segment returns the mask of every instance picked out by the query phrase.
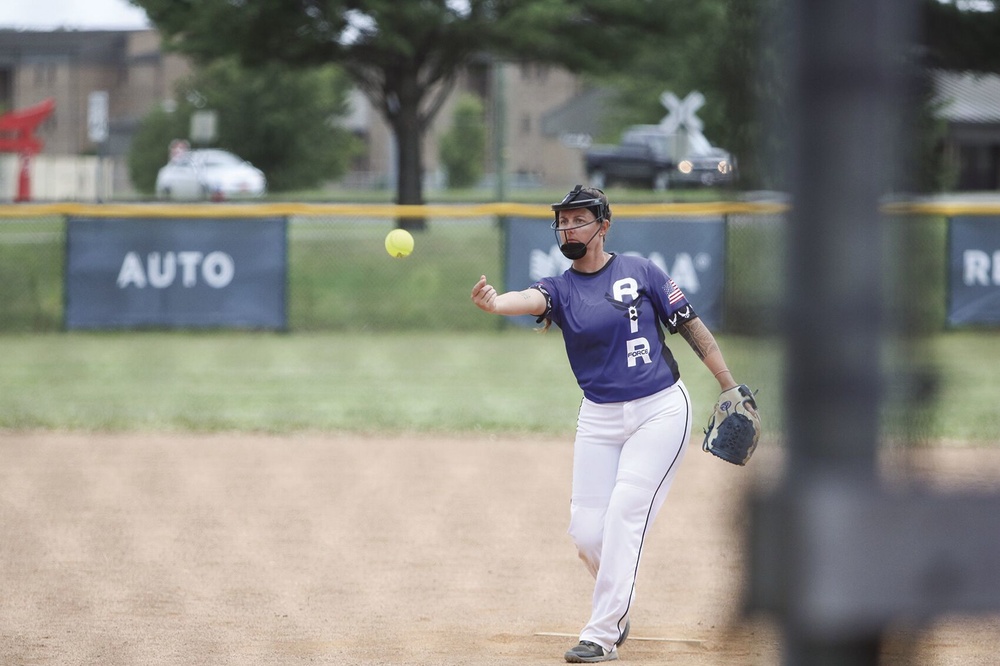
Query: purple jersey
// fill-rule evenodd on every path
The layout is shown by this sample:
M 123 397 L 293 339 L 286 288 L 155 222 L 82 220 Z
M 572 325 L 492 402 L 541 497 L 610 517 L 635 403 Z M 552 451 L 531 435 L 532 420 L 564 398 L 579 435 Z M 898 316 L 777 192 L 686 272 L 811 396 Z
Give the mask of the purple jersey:
M 678 325 L 697 316 L 682 292 L 666 273 L 648 259 L 630 255 L 614 255 L 599 272 L 591 274 L 581 273 L 571 268 L 558 276 L 544 278 L 532 285 L 547 294 L 551 302 L 547 315 L 562 331 L 570 365 L 586 398 L 598 403 L 620 402 L 648 396 L 675 384 L 680 375 L 676 361 L 665 343 L 662 324 L 673 334 Z

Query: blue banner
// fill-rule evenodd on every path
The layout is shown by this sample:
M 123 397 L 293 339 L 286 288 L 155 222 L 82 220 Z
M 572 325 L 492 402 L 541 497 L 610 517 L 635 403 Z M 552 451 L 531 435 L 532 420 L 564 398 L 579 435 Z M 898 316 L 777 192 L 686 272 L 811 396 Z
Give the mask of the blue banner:
M 722 326 L 725 256 L 725 221 L 721 216 L 691 219 L 632 219 L 614 220 L 607 236 L 606 249 L 612 253 L 644 255 L 666 271 L 683 291 L 699 316 L 711 330 Z M 564 272 L 572 263 L 561 254 L 550 225 L 551 219 L 508 218 L 505 223 L 506 255 L 505 290 L 522 290 L 537 280 Z M 533 317 L 514 317 L 513 321 L 526 326 L 537 326 Z
M 69 329 L 172 328 L 221 328 L 286 329 L 287 238 L 285 218 L 219 219 L 174 219 L 68 218 L 65 282 L 65 327 Z
M 947 320 L 952 326 L 984 324 L 995 325 L 1000 323 L 1000 217 L 957 216 L 949 221 L 949 292 Z

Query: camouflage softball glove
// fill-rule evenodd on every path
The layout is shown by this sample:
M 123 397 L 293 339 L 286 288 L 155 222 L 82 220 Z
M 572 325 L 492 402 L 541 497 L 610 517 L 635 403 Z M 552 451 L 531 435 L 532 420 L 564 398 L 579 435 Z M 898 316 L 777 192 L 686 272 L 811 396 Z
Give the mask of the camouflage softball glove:
M 741 384 L 721 393 L 709 420 L 703 445 L 704 450 L 732 464 L 743 466 L 748 462 L 758 443 L 761 427 L 755 396 L 756 392 Z

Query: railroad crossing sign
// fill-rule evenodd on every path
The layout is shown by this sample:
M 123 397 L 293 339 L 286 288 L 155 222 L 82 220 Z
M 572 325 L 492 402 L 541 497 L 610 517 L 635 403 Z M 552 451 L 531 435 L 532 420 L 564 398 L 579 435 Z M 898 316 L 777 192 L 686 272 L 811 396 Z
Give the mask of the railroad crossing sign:
M 698 91 L 692 91 L 682 100 L 671 92 L 667 91 L 660 95 L 661 104 L 666 108 L 668 112 L 659 123 L 660 129 L 666 134 L 681 134 L 686 137 L 688 146 L 691 152 L 698 153 L 705 153 L 711 148 L 711 144 L 702 132 L 703 123 L 696 113 L 705 103 L 704 95 Z

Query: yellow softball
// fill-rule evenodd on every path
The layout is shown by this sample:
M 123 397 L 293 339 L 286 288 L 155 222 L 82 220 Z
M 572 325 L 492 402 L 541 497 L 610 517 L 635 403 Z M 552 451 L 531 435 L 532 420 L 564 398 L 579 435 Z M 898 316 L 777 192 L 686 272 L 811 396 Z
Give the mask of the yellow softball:
M 385 237 L 385 248 L 389 255 L 395 257 L 400 258 L 408 256 L 413 251 L 414 245 L 414 240 L 411 234 L 407 231 L 403 229 L 394 229 Z

